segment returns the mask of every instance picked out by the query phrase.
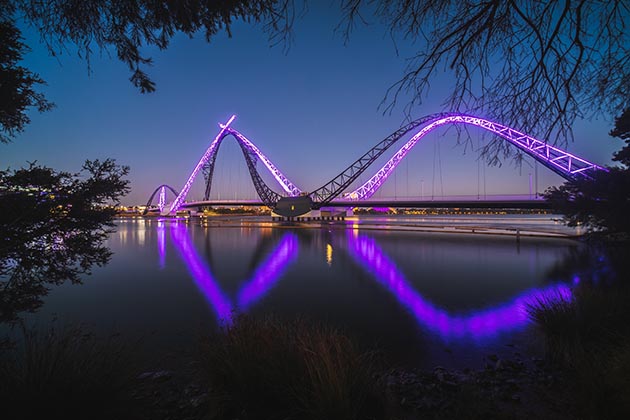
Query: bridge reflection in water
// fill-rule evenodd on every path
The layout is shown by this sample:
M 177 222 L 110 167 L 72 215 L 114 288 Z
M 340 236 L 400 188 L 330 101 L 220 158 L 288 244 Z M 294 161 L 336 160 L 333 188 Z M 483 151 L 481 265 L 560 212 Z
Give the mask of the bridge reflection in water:
M 404 307 L 413 315 L 421 329 L 427 329 L 446 340 L 471 339 L 475 341 L 488 339 L 502 333 L 519 329 L 528 324 L 527 306 L 542 301 L 568 300 L 572 298 L 572 291 L 566 283 L 557 283 L 541 288 L 532 288 L 507 301 L 492 307 L 460 313 L 452 313 L 430 302 L 415 290 L 395 264 L 376 243 L 373 238 L 352 229 L 347 231 L 345 248 L 355 263 L 371 274 L 371 278 L 380 284 Z M 245 312 L 271 291 L 289 267 L 297 259 L 299 247 L 296 233 L 289 231 L 283 235 L 264 261 L 258 265 L 251 277 L 240 289 L 233 300 L 226 296 L 205 260 L 198 252 L 191 240 L 190 227 L 187 223 L 171 220 L 170 225 L 171 239 L 180 257 L 185 264 L 197 287 L 203 294 L 222 324 L 231 323 L 235 312 Z M 158 224 L 158 245 L 160 258 L 163 259 L 165 236 L 159 233 L 163 226 Z
M 270 291 L 285 271 L 288 265 L 296 259 L 298 252 L 298 243 L 296 235 L 291 232 L 285 233 L 278 244 L 267 259 L 258 267 L 252 276 L 242 287 L 239 292 L 236 304 L 224 295 L 218 283 L 213 276 L 210 268 L 199 254 L 192 243 L 189 233 L 188 225 L 184 223 L 171 223 L 171 237 L 174 245 L 199 289 L 216 312 L 218 319 L 223 323 L 231 323 L 233 315 L 237 310 L 244 311 Z
M 479 339 L 521 327 L 529 322 L 527 306 L 541 301 L 548 302 L 559 300 L 569 300 L 572 296 L 570 288 L 566 285 L 561 283 L 540 289 L 531 289 L 518 296 L 511 301 L 494 307 L 476 311 L 463 315 L 454 315 L 430 303 L 409 285 L 405 277 L 379 247 L 372 238 L 359 234 L 355 231 L 348 231 L 348 249 L 355 260 L 368 271 L 373 274 L 374 279 L 384 286 L 404 306 L 410 310 L 421 326 L 429 329 L 446 339 L 469 337 L 475 339 Z

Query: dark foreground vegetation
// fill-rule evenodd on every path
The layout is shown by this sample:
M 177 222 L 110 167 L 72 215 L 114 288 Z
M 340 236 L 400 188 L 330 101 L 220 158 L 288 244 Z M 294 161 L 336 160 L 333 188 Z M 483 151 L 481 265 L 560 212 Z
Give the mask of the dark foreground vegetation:
M 175 356 L 176 361 L 147 362 L 144 352 L 120 342 L 121 336 L 97 337 L 76 328 L 63 329 L 55 328 L 38 332 L 24 328 L 0 345 L 0 405 L 14 419 L 45 418 L 57 413 L 66 419 L 403 419 L 571 418 L 600 419 L 630 418 L 630 286 L 625 276 L 610 284 L 596 284 L 583 280 L 570 300 L 532 302 L 529 311 L 548 348 L 545 359 L 526 358 L 517 354 L 510 361 L 489 355 L 482 369 L 457 371 L 437 367 L 430 371 L 391 366 L 381 352 L 364 349 L 340 330 L 302 319 L 282 320 L 278 318 L 241 316 L 218 332 L 201 337 L 195 353 Z
M 606 276 L 589 280 L 575 289 L 571 300 L 540 301 L 530 307 L 530 313 L 545 338 L 547 359 L 556 365 L 565 375 L 565 398 L 576 418 L 600 418 L 605 419 L 630 418 L 630 304 L 630 276 L 628 271 L 630 248 L 628 242 L 614 246 L 610 253 L 613 265 L 621 269 L 613 282 Z

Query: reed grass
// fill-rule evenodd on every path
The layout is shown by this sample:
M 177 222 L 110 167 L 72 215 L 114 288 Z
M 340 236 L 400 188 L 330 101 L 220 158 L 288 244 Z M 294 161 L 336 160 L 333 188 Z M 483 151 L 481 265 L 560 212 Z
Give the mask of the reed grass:
M 549 358 L 560 366 L 566 374 L 571 388 L 570 393 L 579 417 L 586 418 L 630 418 L 630 287 L 621 281 L 616 287 L 583 287 L 576 289 L 572 299 L 556 299 L 540 300 L 531 304 L 528 310 L 532 318 L 543 333 Z
M 300 320 L 282 321 L 274 317 L 256 318 L 242 316 L 220 333 L 203 339 L 200 357 L 211 395 L 210 418 L 269 419 L 388 419 L 388 404 L 384 388 L 378 381 L 379 357 L 376 352 L 361 352 L 350 338 L 333 328 Z
M 136 373 L 130 352 L 114 336 L 103 340 L 85 332 L 79 328 L 66 328 L 58 329 L 53 327 L 44 332 L 37 332 L 33 329 L 21 328 L 21 335 L 13 346 L 0 352 L 0 405 L 4 413 L 12 413 L 12 419 L 33 419 L 55 417 L 69 419 L 116 419 L 139 418 L 139 409 L 132 395 Z

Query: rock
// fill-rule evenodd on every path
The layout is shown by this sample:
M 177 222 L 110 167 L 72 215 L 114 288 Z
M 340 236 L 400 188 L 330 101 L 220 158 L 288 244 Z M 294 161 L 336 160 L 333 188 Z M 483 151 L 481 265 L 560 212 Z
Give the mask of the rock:
M 208 395 L 209 394 L 206 393 L 199 395 L 190 399 L 190 405 L 195 408 L 207 403 L 208 399 Z
M 167 380 L 171 378 L 172 377 L 172 373 L 168 371 L 159 371 L 155 372 L 145 372 L 139 375 L 137 379 L 143 380 L 147 379 L 154 380 Z

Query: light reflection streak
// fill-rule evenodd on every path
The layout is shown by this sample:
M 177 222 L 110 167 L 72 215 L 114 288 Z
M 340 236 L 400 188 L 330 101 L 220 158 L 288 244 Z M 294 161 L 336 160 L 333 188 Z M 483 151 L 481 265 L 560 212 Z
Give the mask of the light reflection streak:
M 527 309 L 527 304 L 535 304 L 541 301 L 570 300 L 572 296 L 570 288 L 562 283 L 539 289 L 532 289 L 518 296 L 509 302 L 493 308 L 476 311 L 463 315 L 453 315 L 425 300 L 407 281 L 404 276 L 371 238 L 362 235 L 357 237 L 347 234 L 348 250 L 355 260 L 368 271 L 395 296 L 397 300 L 411 311 L 420 324 L 435 332 L 443 338 L 463 338 L 468 337 L 476 339 L 486 338 L 505 331 L 516 329 L 527 324 L 529 320 Z
M 219 320 L 228 324 L 232 323 L 232 318 L 236 309 L 245 310 L 268 293 L 283 273 L 289 264 L 296 259 L 298 251 L 298 241 L 296 235 L 290 232 L 285 233 L 279 244 L 265 261 L 257 268 L 252 277 L 241 289 L 238 295 L 238 306 L 234 305 L 230 299 L 224 295 L 218 283 L 212 274 L 210 268 L 200 256 L 191 241 L 187 224 L 171 223 L 171 237 L 174 244 L 197 286 L 204 295 L 217 314 Z
M 331 244 L 326 244 L 326 261 L 328 265 L 328 266 L 332 266 L 333 250 L 333 248 Z
M 165 241 L 165 227 L 164 220 L 159 219 L 157 225 L 157 239 L 158 245 L 159 265 L 160 269 L 165 269 L 165 256 L 166 252 Z
M 297 257 L 298 245 L 297 236 L 293 233 L 287 232 L 283 237 L 279 245 L 273 250 L 271 254 L 255 272 L 251 280 L 242 287 L 238 296 L 238 309 L 246 310 L 252 304 L 257 301 L 271 289 L 275 284 L 289 264 Z
M 206 263 L 201 258 L 192 244 L 187 231 L 188 227 L 184 224 L 176 223 L 171 223 L 171 237 L 174 244 L 197 286 L 205 296 L 217 314 L 218 318 L 221 322 L 231 323 L 233 312 L 233 307 L 229 299 L 224 296 Z

